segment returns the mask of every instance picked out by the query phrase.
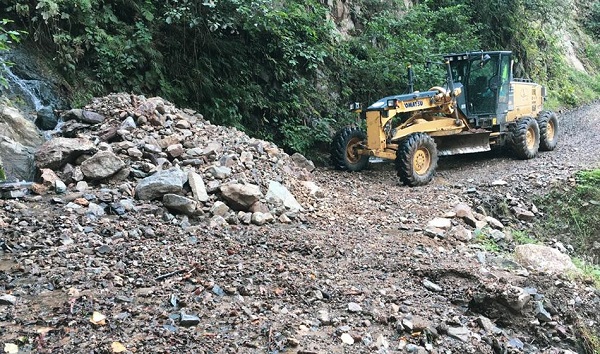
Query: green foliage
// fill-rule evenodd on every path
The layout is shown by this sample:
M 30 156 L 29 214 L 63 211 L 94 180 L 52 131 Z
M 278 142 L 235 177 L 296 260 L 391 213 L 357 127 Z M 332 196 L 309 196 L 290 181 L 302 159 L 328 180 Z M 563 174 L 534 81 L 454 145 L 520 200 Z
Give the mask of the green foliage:
M 7 26 L 14 21 L 7 19 L 0 19 L 0 53 L 9 50 L 11 45 L 20 41 L 20 36 L 24 33 L 21 31 L 7 29 Z M 3 66 L 6 65 L 10 66 L 11 64 L 0 58 L 0 87 L 6 87 L 7 83 L 6 79 L 3 75 Z
M 501 248 L 495 240 L 488 235 L 489 228 L 482 229 L 476 229 L 474 232 L 474 237 L 477 243 L 479 243 L 483 248 L 485 250 L 489 252 L 493 252 L 497 253 L 501 251 Z
M 596 38 L 600 38 L 600 2 L 596 1 L 591 3 L 591 7 L 589 10 L 586 20 L 584 23 L 586 29 L 592 33 Z
M 583 277 L 594 284 L 596 288 L 600 289 L 600 266 L 589 261 L 579 258 L 573 258 L 572 260 L 576 267 L 580 270 Z
M 515 242 L 518 244 L 539 244 L 539 241 L 534 238 L 531 237 L 527 232 L 520 230 L 512 230 L 511 233 Z
M 580 253 L 592 256 L 597 256 L 597 251 L 594 247 L 600 240 L 600 170 L 592 170 L 579 172 L 576 177 L 577 185 L 570 188 L 555 189 L 538 201 L 539 205 L 543 205 L 546 215 L 540 229 L 535 233 L 544 239 L 548 234 L 557 235 L 568 235 L 568 240 Z
M 0 165 L 0 181 L 2 181 L 6 180 L 6 175 L 4 169 L 2 165 Z
M 10 18 L 31 34 L 30 38 L 47 47 L 71 84 L 75 101 L 83 105 L 91 96 L 113 91 L 125 91 L 150 95 L 160 95 L 181 106 L 191 106 L 215 123 L 235 126 L 254 136 L 274 141 L 291 151 L 299 151 L 308 156 L 318 147 L 326 146 L 333 131 L 353 118 L 345 110 L 348 102 L 360 102 L 367 105 L 384 96 L 404 92 L 407 86 L 406 66 L 412 63 L 416 76 L 416 89 L 423 90 L 443 84 L 443 70 L 426 70 L 422 64 L 428 60 L 439 61 L 440 54 L 481 49 L 513 50 L 518 60 L 515 66 L 519 73 L 548 86 L 550 108 L 580 104 L 600 96 L 600 77 L 572 71 L 563 58 L 563 38 L 558 34 L 568 26 L 562 17 L 572 11 L 572 2 L 559 0 L 424 0 L 409 8 L 402 0 L 356 0 L 348 4 L 355 27 L 348 37 L 340 35 L 330 15 L 330 10 L 323 0 L 166 0 L 119 0 L 111 2 L 100 0 L 0 0 L 0 6 Z M 585 64 L 592 74 L 600 71 L 600 47 L 591 40 L 582 45 Z M 593 34 L 600 6 L 586 4 L 588 30 Z

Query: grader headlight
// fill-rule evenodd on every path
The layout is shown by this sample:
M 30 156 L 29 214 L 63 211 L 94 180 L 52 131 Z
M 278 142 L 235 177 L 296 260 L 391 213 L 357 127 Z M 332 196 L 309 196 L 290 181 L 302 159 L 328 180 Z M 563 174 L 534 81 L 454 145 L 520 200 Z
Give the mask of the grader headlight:
M 349 110 L 352 112 L 356 111 L 360 111 L 361 109 L 361 103 L 357 102 L 354 102 L 349 105 Z
M 388 109 L 396 109 L 398 106 L 398 100 L 396 99 L 388 99 L 386 104 Z

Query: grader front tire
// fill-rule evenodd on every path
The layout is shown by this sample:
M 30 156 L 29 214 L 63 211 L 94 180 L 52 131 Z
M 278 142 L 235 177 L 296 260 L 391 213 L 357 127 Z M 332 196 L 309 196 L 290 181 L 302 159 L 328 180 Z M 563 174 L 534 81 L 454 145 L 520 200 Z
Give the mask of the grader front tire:
M 367 167 L 369 160 L 368 156 L 358 154 L 357 150 L 366 138 L 365 132 L 354 126 L 348 126 L 339 131 L 334 137 L 332 141 L 331 154 L 331 161 L 334 167 L 338 169 L 344 169 L 353 172 L 361 171 Z
M 511 147 L 518 159 L 532 159 L 537 155 L 540 144 L 540 130 L 537 121 L 531 117 L 525 117 L 519 121 L 513 126 L 511 128 L 511 141 L 512 139 Z
M 559 128 L 558 127 L 558 121 L 557 117 L 555 113 L 550 111 L 541 111 L 537 119 L 539 127 L 540 135 L 540 143 L 539 150 L 544 151 L 551 151 L 555 149 L 557 145 L 558 139 Z
M 437 166 L 438 156 L 436 144 L 432 137 L 424 133 L 413 133 L 400 143 L 395 162 L 398 176 L 403 184 L 410 186 L 419 186 L 428 184 L 433 178 Z

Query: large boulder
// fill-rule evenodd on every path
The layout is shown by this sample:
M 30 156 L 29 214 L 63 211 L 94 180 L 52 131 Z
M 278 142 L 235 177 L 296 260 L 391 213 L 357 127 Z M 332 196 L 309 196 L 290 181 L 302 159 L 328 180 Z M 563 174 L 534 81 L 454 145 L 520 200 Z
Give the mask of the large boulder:
M 39 129 L 47 131 L 55 129 L 58 123 L 58 121 L 51 106 L 44 106 L 37 111 L 36 117 L 35 124 Z
M 197 203 L 195 200 L 182 196 L 174 194 L 164 194 L 162 201 L 165 206 L 170 209 L 184 214 L 191 214 L 195 211 L 197 207 Z
M 37 147 L 43 143 L 44 139 L 37 127 L 30 120 L 26 119 L 18 109 L 4 105 L 0 103 L 0 135 L 8 138 L 24 146 L 31 147 Z
M 302 206 L 299 204 L 293 194 L 284 186 L 280 183 L 275 181 L 270 181 L 268 190 L 266 196 L 266 200 L 273 200 L 281 202 L 285 207 L 294 212 L 298 211 L 303 210 Z
M 231 208 L 238 211 L 249 211 L 251 206 L 259 200 L 263 196 L 259 186 L 251 184 L 244 184 L 233 183 L 222 185 L 220 188 L 221 194 Z
M 111 151 L 100 151 L 90 158 L 84 161 L 81 165 L 81 169 L 86 179 L 93 180 L 101 180 L 112 176 L 124 167 L 125 167 L 125 163 Z
M 4 172 L 4 176 L 7 181 L 33 181 L 35 175 L 34 160 L 34 155 L 35 149 L 32 147 L 22 145 L 22 144 L 4 136 L 0 136 L 0 160 L 2 160 L 1 166 Z
M 141 180 L 135 188 L 135 192 L 138 199 L 145 200 L 150 200 L 162 198 L 166 194 L 182 194 L 183 186 L 187 181 L 187 173 L 175 168 L 158 172 Z
M 531 244 L 526 244 L 515 247 L 515 260 L 523 266 L 527 267 L 540 272 L 555 274 L 558 274 L 571 271 L 576 271 L 577 269 L 568 255 L 562 253 L 558 250 L 547 246 Z
M 188 175 L 188 183 L 192 191 L 194 197 L 197 201 L 201 202 L 205 202 L 209 200 L 209 195 L 208 195 L 204 181 L 201 175 L 191 170 Z
M 105 119 L 105 116 L 102 115 L 95 112 L 85 110 L 81 109 L 71 109 L 71 110 L 64 112 L 62 116 L 64 120 L 75 120 L 87 124 L 93 125 L 102 123 Z
M 44 143 L 38 150 L 35 157 L 36 166 L 41 169 L 44 168 L 49 168 L 55 170 L 62 168 L 65 164 L 73 162 L 78 157 L 84 154 L 90 153 L 96 150 L 94 143 L 84 138 L 55 138 Z

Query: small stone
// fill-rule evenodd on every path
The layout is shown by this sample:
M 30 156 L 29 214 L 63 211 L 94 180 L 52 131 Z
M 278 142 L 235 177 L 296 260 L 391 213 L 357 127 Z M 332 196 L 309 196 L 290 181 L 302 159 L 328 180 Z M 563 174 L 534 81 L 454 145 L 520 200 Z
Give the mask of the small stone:
M 180 319 L 180 325 L 186 327 L 194 326 L 199 324 L 200 322 L 200 318 L 196 316 L 183 313 L 182 312 Z
M 552 321 L 552 317 L 550 313 L 545 309 L 542 302 L 538 301 L 536 304 L 536 308 L 535 312 L 536 318 L 540 320 L 542 322 L 550 322 Z
M 207 172 L 217 179 L 223 180 L 224 179 L 228 177 L 232 174 L 232 172 L 231 168 L 227 167 L 217 166 L 213 166 L 209 168 Z
M 55 183 L 55 190 L 57 194 L 62 194 L 66 193 L 67 189 L 67 187 L 64 182 L 60 180 L 56 180 Z
M 357 313 L 362 311 L 362 307 L 357 303 L 353 302 L 350 302 L 348 305 L 348 311 L 350 312 Z
M 502 180 L 496 180 L 492 182 L 492 186 L 504 186 L 508 184 L 506 181 Z
M 427 279 L 424 279 L 422 283 L 424 287 L 431 291 L 437 292 L 441 292 L 443 289 L 438 285 L 432 282 Z
M 353 345 L 355 341 L 354 340 L 354 339 L 351 335 L 347 333 L 343 333 L 341 336 L 341 339 L 343 343 L 349 345 Z
M 15 296 L 9 294 L 5 294 L 0 296 L 0 305 L 9 305 L 13 306 L 15 305 L 17 300 Z
M 471 334 L 471 331 L 465 327 L 460 326 L 462 327 L 449 327 L 447 331 L 448 336 L 458 339 L 464 342 L 468 342 L 469 339 Z
M 535 217 L 534 213 L 531 212 L 522 208 L 517 207 L 513 207 L 512 210 L 515 215 L 519 220 L 528 221 L 532 221 Z
M 427 225 L 428 229 L 430 227 L 444 230 L 448 230 L 452 227 L 452 223 L 450 219 L 446 218 L 434 218 L 434 219 L 430 221 Z
M 492 217 L 488 216 L 486 218 L 485 216 L 485 221 L 493 228 L 495 229 L 502 230 L 504 229 L 504 225 L 498 220 Z
M 317 318 L 322 324 L 323 325 L 327 326 L 332 324 L 331 318 L 328 311 L 326 310 L 320 310 L 319 312 L 318 310 Z

